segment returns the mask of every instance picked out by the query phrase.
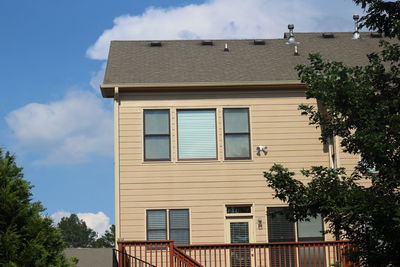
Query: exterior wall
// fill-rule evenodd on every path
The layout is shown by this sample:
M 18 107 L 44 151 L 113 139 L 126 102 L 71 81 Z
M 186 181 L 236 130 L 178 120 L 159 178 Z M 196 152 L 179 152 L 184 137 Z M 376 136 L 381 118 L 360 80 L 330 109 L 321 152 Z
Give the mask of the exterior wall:
M 117 224 L 117 238 L 128 240 L 146 240 L 146 209 L 163 209 L 188 208 L 190 215 L 190 239 L 192 244 L 223 243 L 227 242 L 225 204 L 253 204 L 254 242 L 267 242 L 266 207 L 283 205 L 280 201 L 272 198 L 272 190 L 267 187 L 263 174 L 275 163 L 280 163 L 298 174 L 301 169 L 314 165 L 329 166 L 329 150 L 319 142 L 320 131 L 313 126 L 308 125 L 308 117 L 300 115 L 298 108 L 299 103 L 316 103 L 306 99 L 302 90 L 281 90 L 251 91 L 247 90 L 230 92 L 225 91 L 203 92 L 121 93 L 119 97 L 120 101 L 116 108 L 118 128 L 116 135 L 117 149 L 116 161 L 117 196 L 116 200 Z M 176 110 L 181 108 L 216 108 L 217 120 L 217 134 L 218 160 L 177 161 Z M 143 157 L 143 109 L 170 109 L 171 141 L 171 162 L 144 162 Z M 224 160 L 222 109 L 230 107 L 248 107 L 250 115 L 251 146 L 252 160 Z M 256 150 L 257 145 L 264 145 L 268 147 L 268 154 L 257 155 Z M 263 221 L 260 229 L 257 224 L 258 219 Z

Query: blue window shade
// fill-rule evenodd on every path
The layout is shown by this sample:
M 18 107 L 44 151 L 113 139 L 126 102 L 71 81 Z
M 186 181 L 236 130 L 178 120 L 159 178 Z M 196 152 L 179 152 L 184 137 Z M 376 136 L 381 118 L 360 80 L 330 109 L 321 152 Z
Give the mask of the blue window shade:
M 166 210 L 148 210 L 147 213 L 147 239 L 150 240 L 165 240 L 167 239 L 166 218 Z
M 179 159 L 213 159 L 217 158 L 216 153 L 216 138 L 215 115 L 215 110 L 178 110 L 178 145 Z

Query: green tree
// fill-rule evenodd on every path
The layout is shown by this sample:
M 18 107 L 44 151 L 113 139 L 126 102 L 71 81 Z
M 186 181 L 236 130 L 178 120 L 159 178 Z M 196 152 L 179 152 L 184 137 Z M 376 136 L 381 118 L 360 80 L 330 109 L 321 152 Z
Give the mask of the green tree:
M 0 251 L 0 266 L 71 266 L 63 254 L 64 244 L 60 232 L 56 228 L 52 226 L 52 220 L 47 217 L 43 217 L 40 213 L 45 210 L 39 202 L 32 202 L 32 195 L 30 191 L 32 187 L 29 182 L 23 179 L 22 168 L 17 167 L 14 157 L 8 152 L 4 153 L 0 148 Z
M 97 248 L 113 248 L 115 245 L 115 225 L 111 225 L 109 229 L 99 238 L 94 242 L 92 247 Z
M 87 248 L 91 247 L 95 241 L 97 235 L 96 232 L 89 228 L 83 220 L 80 220 L 76 214 L 72 214 L 68 217 L 63 217 L 59 223 L 58 222 L 58 227 L 62 234 L 64 241 L 69 248 Z
M 353 172 L 347 175 L 344 169 L 333 169 L 322 167 L 315 167 L 301 172 L 304 176 L 310 178 L 311 182 L 306 185 L 293 178 L 295 174 L 282 166 L 274 165 L 265 175 L 268 185 L 275 189 L 275 196 L 288 204 L 287 216 L 294 220 L 303 220 L 310 216 L 321 215 L 332 224 L 327 231 L 333 233 L 336 237 L 353 240 L 358 249 L 351 255 L 367 266 L 385 266 L 390 263 L 400 267 L 400 106 L 400 46 L 396 40 L 400 39 L 400 1 L 354 0 L 365 8 L 367 13 L 360 21 L 371 29 L 377 29 L 392 38 L 391 42 L 381 41 L 382 51 L 368 55 L 369 62 L 367 66 L 349 67 L 340 62 L 326 61 L 319 54 L 310 55 L 310 64 L 297 67 L 301 81 L 308 86 L 307 98 L 315 98 L 323 108 L 318 110 L 312 105 L 303 105 L 299 107 L 303 114 L 309 116 L 310 123 L 321 128 L 321 140 L 326 143 L 334 136 L 340 136 L 341 146 L 345 152 L 359 154 L 362 159 Z M 371 185 L 365 188 L 359 182 L 363 179 L 369 180 Z M 371 173 L 374 168 L 377 172 Z

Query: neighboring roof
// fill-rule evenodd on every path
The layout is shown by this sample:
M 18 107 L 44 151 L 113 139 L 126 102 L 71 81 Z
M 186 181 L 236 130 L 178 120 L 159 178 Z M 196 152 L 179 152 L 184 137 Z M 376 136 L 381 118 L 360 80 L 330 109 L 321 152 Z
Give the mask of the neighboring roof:
M 379 38 L 372 38 L 369 33 L 361 33 L 361 39 L 352 40 L 352 33 L 334 33 L 334 38 L 323 38 L 321 33 L 295 33 L 295 37 L 300 43 L 298 47 L 299 56 L 294 56 L 294 46 L 286 44 L 287 39 L 265 39 L 265 45 L 254 45 L 254 40 L 213 40 L 213 45 L 202 45 L 202 40 L 179 40 L 161 41 L 162 46 L 150 46 L 150 41 L 112 41 L 104 80 L 102 87 L 103 96 L 112 97 L 113 87 L 117 85 L 122 86 L 136 86 L 178 84 L 209 84 L 218 83 L 233 84 L 294 81 L 298 81 L 298 76 L 294 68 L 297 64 L 307 63 L 308 53 L 320 52 L 324 57 L 351 65 L 364 65 L 368 62 L 366 54 L 379 50 Z M 225 43 L 229 47 L 229 52 L 224 51 Z
M 111 248 L 68 248 L 64 250 L 64 253 L 67 258 L 74 257 L 78 258 L 78 262 L 77 267 L 108 267 L 113 266 L 113 252 Z

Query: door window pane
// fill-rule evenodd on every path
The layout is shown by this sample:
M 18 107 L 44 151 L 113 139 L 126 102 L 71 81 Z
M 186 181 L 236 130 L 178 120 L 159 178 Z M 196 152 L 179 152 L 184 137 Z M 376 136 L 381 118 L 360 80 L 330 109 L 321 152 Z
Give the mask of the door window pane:
M 249 231 L 248 222 L 232 222 L 230 223 L 231 243 L 249 243 Z
M 228 108 L 224 110 L 224 135 L 225 159 L 246 159 L 250 158 L 250 141 L 249 118 L 249 110 L 246 108 Z
M 165 240 L 167 239 L 166 218 L 166 210 L 148 210 L 147 213 L 147 239 L 150 240 Z
M 144 160 L 170 160 L 170 139 L 169 116 L 169 110 L 144 110 Z
M 179 159 L 216 159 L 216 137 L 215 114 L 215 110 L 178 110 L 178 149 Z

